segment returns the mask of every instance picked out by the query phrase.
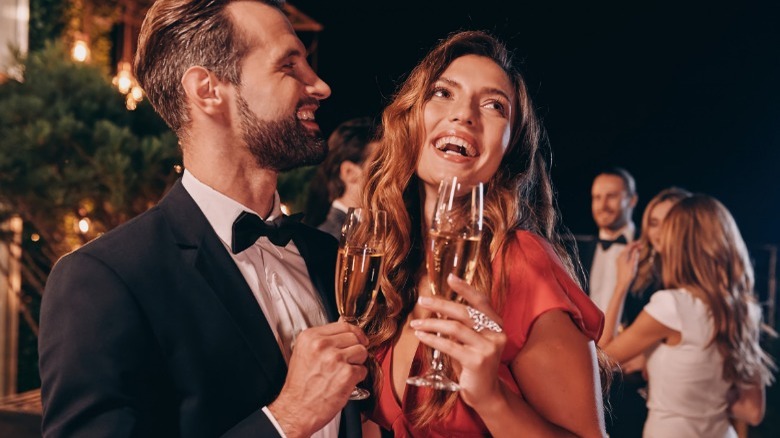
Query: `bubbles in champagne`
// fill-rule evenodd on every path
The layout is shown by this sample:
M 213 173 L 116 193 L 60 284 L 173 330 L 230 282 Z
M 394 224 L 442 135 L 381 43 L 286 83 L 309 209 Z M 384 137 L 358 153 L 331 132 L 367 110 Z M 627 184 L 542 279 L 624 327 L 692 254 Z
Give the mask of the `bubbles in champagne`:
M 361 323 L 370 313 L 378 288 L 378 283 L 384 254 L 378 250 L 360 247 L 347 247 L 339 249 L 336 274 L 336 298 L 338 310 L 341 316 L 351 323 Z
M 451 273 L 470 283 L 475 273 L 480 237 L 476 236 L 465 236 L 460 234 L 431 231 L 429 235 L 429 250 L 427 254 L 427 264 L 428 274 L 432 287 L 433 294 L 452 301 L 458 296 L 449 286 L 446 281 L 447 277 Z

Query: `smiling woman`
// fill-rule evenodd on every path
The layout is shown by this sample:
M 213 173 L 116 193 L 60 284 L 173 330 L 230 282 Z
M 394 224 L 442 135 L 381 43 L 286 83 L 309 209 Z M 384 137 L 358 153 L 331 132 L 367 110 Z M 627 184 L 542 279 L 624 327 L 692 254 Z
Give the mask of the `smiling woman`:
M 604 432 L 597 356 L 594 341 L 600 334 L 603 317 L 574 280 L 572 264 L 557 230 L 558 219 L 543 149 L 543 130 L 536 117 L 524 82 L 502 42 L 483 32 L 460 32 L 443 41 L 415 68 L 383 114 L 383 133 L 373 161 L 369 165 L 365 204 L 389 211 L 385 261 L 387 269 L 380 280 L 383 294 L 376 313 L 365 329 L 377 361 L 373 375 L 376 409 L 367 416 L 397 436 L 479 436 L 504 434 L 538 436 L 565 431 L 581 436 L 602 436 Z M 451 302 L 432 296 L 429 284 L 424 230 L 429 229 L 439 182 L 456 176 L 464 186 L 485 183 L 484 225 L 472 284 L 450 277 L 449 286 L 458 293 L 462 302 Z M 408 376 L 424 374 L 434 348 L 444 353 L 448 377 L 459 382 L 460 392 L 446 392 L 406 385 Z

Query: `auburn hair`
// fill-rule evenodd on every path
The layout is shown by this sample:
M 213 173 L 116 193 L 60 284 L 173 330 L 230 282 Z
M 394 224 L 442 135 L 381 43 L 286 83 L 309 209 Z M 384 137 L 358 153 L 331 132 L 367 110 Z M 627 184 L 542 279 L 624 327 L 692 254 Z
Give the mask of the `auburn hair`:
M 481 251 L 473 283 L 476 289 L 490 293 L 493 275 L 490 261 L 506 255 L 507 242 L 516 230 L 527 230 L 544 237 L 550 242 L 572 277 L 576 278 L 572 260 L 562 242 L 559 232 L 559 217 L 549 172 L 550 155 L 544 130 L 535 113 L 524 79 L 514 64 L 510 53 L 502 43 L 489 34 L 479 31 L 462 31 L 451 35 L 436 45 L 412 71 L 383 113 L 379 139 L 380 145 L 368 165 L 365 204 L 371 208 L 386 210 L 388 215 L 388 232 L 385 255 L 385 271 L 380 280 L 381 292 L 376 313 L 365 328 L 370 341 L 368 350 L 374 353 L 390 347 L 399 335 L 403 324 L 416 302 L 418 281 L 424 272 L 424 242 L 425 234 L 422 207 L 422 185 L 415 173 L 425 133 L 422 121 L 423 108 L 432 95 L 434 83 L 454 60 L 465 55 L 475 55 L 490 58 L 505 72 L 515 91 L 513 118 L 509 144 L 498 170 L 485 184 L 484 217 Z M 414 408 L 410 420 L 419 428 L 447 416 L 459 395 L 446 391 L 430 391 L 430 398 Z M 374 379 L 375 393 L 379 393 L 381 379 L 375 363 L 371 370 Z M 495 306 L 500 309 L 504 296 L 492 297 Z M 508 281 L 502 272 L 498 277 L 503 284 Z M 426 356 L 430 358 L 432 349 L 425 347 Z

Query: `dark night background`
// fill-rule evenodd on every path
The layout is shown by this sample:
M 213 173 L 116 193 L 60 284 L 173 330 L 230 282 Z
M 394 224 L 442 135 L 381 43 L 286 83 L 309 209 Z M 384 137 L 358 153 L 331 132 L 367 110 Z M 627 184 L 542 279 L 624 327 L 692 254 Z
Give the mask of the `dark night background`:
M 325 135 L 344 119 L 363 115 L 378 116 L 401 80 L 437 40 L 458 29 L 488 30 L 503 39 L 521 61 L 535 104 L 547 128 L 553 153 L 553 178 L 566 225 L 576 233 L 593 233 L 589 195 L 591 181 L 598 169 L 619 164 L 635 175 L 641 200 L 633 218 L 639 224 L 645 203 L 661 189 L 672 184 L 716 196 L 732 211 L 748 244 L 780 243 L 780 184 L 776 176 L 780 165 L 780 9 L 774 2 L 640 2 L 450 1 L 346 1 L 294 0 L 290 3 L 325 26 L 319 37 L 318 72 L 334 91 L 317 114 Z

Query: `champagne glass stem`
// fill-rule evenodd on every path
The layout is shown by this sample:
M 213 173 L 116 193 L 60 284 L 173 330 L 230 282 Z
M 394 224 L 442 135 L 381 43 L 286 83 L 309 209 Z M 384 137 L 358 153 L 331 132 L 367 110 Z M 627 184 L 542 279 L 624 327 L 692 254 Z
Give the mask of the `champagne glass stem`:
M 431 369 L 435 371 L 436 372 L 442 372 L 443 370 L 443 365 L 441 361 L 441 355 L 438 349 L 434 349 L 432 355 Z M 437 333 L 437 337 L 441 335 Z

